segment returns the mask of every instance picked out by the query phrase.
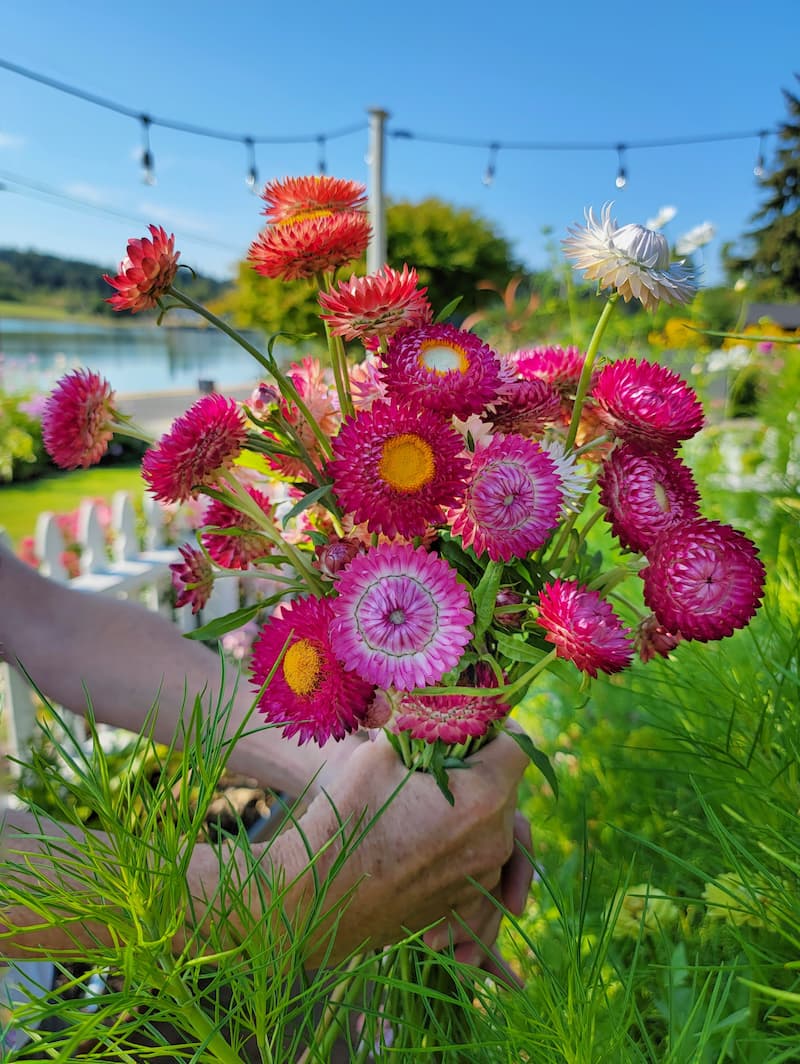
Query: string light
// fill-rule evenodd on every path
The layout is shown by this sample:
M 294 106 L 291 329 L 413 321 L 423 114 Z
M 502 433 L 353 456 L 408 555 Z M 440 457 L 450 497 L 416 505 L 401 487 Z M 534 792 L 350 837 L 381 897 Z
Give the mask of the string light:
M 759 137 L 759 147 L 757 159 L 753 171 L 754 176 L 758 179 L 762 178 L 765 172 L 764 165 L 765 167 L 764 151 L 765 141 L 768 134 L 767 130 L 761 130 L 758 135 Z
M 142 173 L 142 179 L 145 184 L 149 186 L 154 186 L 156 182 L 154 167 L 154 161 L 150 143 L 150 132 L 151 118 L 145 114 L 139 115 L 142 128 L 142 132 L 143 146 L 141 155 Z
M 323 175 L 327 173 L 326 150 L 326 139 L 325 135 L 321 134 L 317 136 L 318 150 L 318 172 Z
M 487 187 L 491 186 L 494 180 L 496 172 L 496 160 L 499 147 L 499 143 L 493 142 L 489 145 L 489 155 L 486 169 L 482 178 L 482 183 Z
M 617 189 L 624 189 L 627 184 L 627 172 L 624 163 L 624 155 L 626 148 L 625 144 L 620 143 L 616 146 L 618 161 L 618 168 L 615 180 L 615 185 Z
M 256 162 L 254 141 L 249 135 L 242 140 L 246 148 L 248 157 L 248 167 L 245 182 L 250 191 L 256 194 L 258 183 L 258 176 Z

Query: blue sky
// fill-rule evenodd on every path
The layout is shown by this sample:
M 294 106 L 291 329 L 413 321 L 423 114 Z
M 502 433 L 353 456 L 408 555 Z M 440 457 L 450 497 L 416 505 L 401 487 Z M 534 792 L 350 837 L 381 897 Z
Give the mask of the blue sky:
M 256 5 L 143 0 L 133 4 L 38 2 L 3 5 L 0 58 L 145 114 L 244 135 L 311 137 L 366 122 L 369 107 L 389 110 L 385 189 L 392 198 L 418 200 L 431 195 L 474 209 L 491 221 L 530 268 L 547 264 L 545 226 L 559 238 L 588 208 L 613 199 L 618 222 L 643 222 L 668 203 L 679 210 L 665 232 L 673 238 L 708 220 L 718 233 L 703 253 L 707 281 L 717 281 L 720 246 L 742 234 L 760 199 L 753 172 L 759 138 L 626 151 L 628 185 L 615 189 L 616 151 L 499 151 L 492 185 L 483 184 L 489 150 L 391 137 L 393 129 L 441 139 L 493 142 L 621 143 L 711 136 L 773 128 L 786 116 L 781 88 L 798 91 L 800 7 L 796 0 L 772 0 L 768 7 L 738 0 L 677 0 L 670 5 L 520 2 L 484 4 L 408 0 L 402 4 L 263 3 Z M 157 182 L 152 188 L 141 183 L 139 123 L 0 68 L 0 246 L 37 249 L 113 266 L 122 257 L 128 237 L 142 235 L 149 220 L 175 231 L 183 261 L 217 277 L 229 276 L 261 225 L 260 201 L 245 187 L 246 147 L 154 126 L 150 132 Z M 258 145 L 256 157 L 260 180 L 316 171 L 319 148 L 312 143 Z M 367 182 L 367 129 L 326 143 L 327 172 Z M 767 161 L 776 142 L 766 140 Z

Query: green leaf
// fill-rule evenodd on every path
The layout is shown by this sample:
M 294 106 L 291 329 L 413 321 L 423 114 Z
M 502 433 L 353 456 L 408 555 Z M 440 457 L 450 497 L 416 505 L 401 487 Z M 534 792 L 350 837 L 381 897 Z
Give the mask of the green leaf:
M 504 733 L 513 739 L 543 775 L 553 791 L 557 800 L 559 791 L 557 779 L 549 758 L 535 746 L 527 734 L 511 730 L 503 729 Z
M 430 770 L 441 792 L 450 805 L 454 806 L 454 797 L 449 788 L 447 772 L 445 766 L 445 759 L 443 753 L 441 742 L 437 741 L 432 752 L 430 763 Z
M 462 301 L 463 296 L 459 295 L 449 302 L 439 313 L 436 317 L 434 323 L 438 324 L 445 321 L 449 317 Z
M 322 501 L 332 490 L 332 484 L 328 483 L 309 491 L 283 516 L 282 523 L 284 529 L 290 520 L 305 510 Z
M 496 600 L 503 573 L 503 563 L 489 561 L 485 570 L 478 584 L 475 588 L 472 596 L 475 609 L 475 639 L 478 640 L 488 628 L 493 618 Z
M 240 627 L 256 616 L 262 609 L 269 605 L 270 599 L 242 608 L 210 622 L 197 629 L 184 633 L 186 638 L 198 640 L 212 640 L 217 639 L 228 632 Z
M 497 650 L 500 654 L 513 661 L 531 664 L 536 664 L 548 653 L 543 649 L 534 645 L 522 637 L 509 635 L 496 631 Z

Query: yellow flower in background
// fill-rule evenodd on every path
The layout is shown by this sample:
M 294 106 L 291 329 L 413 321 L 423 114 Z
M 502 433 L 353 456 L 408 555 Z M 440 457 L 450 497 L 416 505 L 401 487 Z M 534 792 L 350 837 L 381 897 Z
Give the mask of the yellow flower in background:
M 712 920 L 727 920 L 735 926 L 765 927 L 765 922 L 760 913 L 769 903 L 766 893 L 768 886 L 763 879 L 756 877 L 747 885 L 738 873 L 732 872 L 723 874 L 707 884 L 703 892 L 703 897 L 707 905 L 707 917 Z
M 630 937 L 637 940 L 643 934 L 656 933 L 675 924 L 679 916 L 679 909 L 664 892 L 646 883 L 630 887 L 627 891 L 617 893 L 609 911 L 612 918 L 616 915 L 612 934 L 614 938 Z
M 699 349 L 708 346 L 708 339 L 698 331 L 706 327 L 703 323 L 695 322 L 688 318 L 680 317 L 671 317 L 665 323 L 661 330 L 653 330 L 648 335 L 648 342 L 652 345 L 667 350 Z

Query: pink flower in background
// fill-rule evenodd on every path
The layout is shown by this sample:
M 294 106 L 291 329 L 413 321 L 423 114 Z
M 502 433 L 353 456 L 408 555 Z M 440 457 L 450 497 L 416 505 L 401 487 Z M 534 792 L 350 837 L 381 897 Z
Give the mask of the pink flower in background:
M 357 556 L 338 578 L 338 595 L 332 602 L 334 618 L 331 628 L 331 641 L 337 657 L 377 686 L 408 690 L 438 682 L 444 674 L 456 666 L 470 637 L 469 626 L 474 619 L 467 590 L 458 580 L 456 573 L 444 560 L 420 547 L 415 550 L 410 544 L 383 544 Z
M 373 686 L 359 675 L 343 667 L 331 648 L 329 630 L 332 619 L 332 599 L 298 598 L 282 607 L 279 616 L 273 615 L 263 627 L 254 645 L 251 667 L 251 682 L 258 691 L 266 683 L 258 704 L 268 723 L 282 725 L 285 737 L 297 735 L 300 744 L 312 740 L 321 746 L 330 738 L 339 739 L 358 728 L 373 695 Z
M 699 493 L 690 469 L 672 452 L 654 452 L 641 449 L 635 445 L 627 444 L 617 448 L 605 462 L 598 480 L 600 488 L 599 502 L 608 509 L 607 519 L 623 547 L 644 553 L 652 546 L 658 536 L 688 519 L 698 516 Z
M 514 433 L 528 437 L 541 436 L 547 426 L 560 420 L 561 410 L 561 398 L 552 385 L 542 379 L 528 380 L 518 380 L 502 385 L 499 396 L 490 406 L 485 415 L 496 431 L 507 434 Z
M 704 642 L 724 638 L 746 625 L 756 612 L 763 593 L 765 570 L 754 544 L 741 533 L 727 525 L 697 517 L 673 528 L 659 539 L 647 554 L 649 564 L 640 574 L 644 582 L 644 600 L 669 632 L 679 632 L 685 638 Z
M 202 534 L 202 543 L 215 563 L 223 567 L 245 570 L 258 559 L 272 553 L 272 544 L 255 518 L 224 502 L 214 499 L 209 502 L 204 515 L 204 524 L 228 531 L 213 532 L 207 531 Z M 259 509 L 264 513 L 265 520 L 274 525 L 272 504 L 269 498 L 253 486 L 246 486 L 245 490 Z
M 387 535 L 412 537 L 424 534 L 429 526 L 443 520 L 445 507 L 456 503 L 463 493 L 468 463 L 462 455 L 463 440 L 450 425 L 427 409 L 396 405 L 385 400 L 347 419 L 333 442 L 333 459 L 329 464 L 335 494 L 341 506 L 358 523 L 367 522 L 368 531 Z
M 18 403 L 18 410 L 37 420 L 41 420 L 47 407 L 48 396 L 44 394 L 39 394 L 34 396 L 30 400 Z
M 91 370 L 76 370 L 61 378 L 46 401 L 42 416 L 42 432 L 44 446 L 55 464 L 65 469 L 86 468 L 97 463 L 106 452 L 113 435 L 114 423 L 120 418 L 114 406 L 115 395 L 108 381 Z
M 247 433 L 244 415 L 235 401 L 216 394 L 211 394 L 201 398 L 183 415 L 174 421 L 168 433 L 145 453 L 142 463 L 143 478 L 156 499 L 166 502 L 181 502 L 196 494 L 201 487 L 214 485 L 222 473 L 229 469 L 245 444 Z
M 174 251 L 174 235 L 168 236 L 163 228 L 150 224 L 151 238 L 131 239 L 127 246 L 127 257 L 121 261 L 117 276 L 103 275 L 103 279 L 116 290 L 116 294 L 106 300 L 117 311 L 129 310 L 132 314 L 155 307 L 160 297 L 166 293 L 171 286 L 178 268 L 179 253 Z
M 553 346 L 519 350 L 507 356 L 505 360 L 519 377 L 525 380 L 541 380 L 551 384 L 562 397 L 570 398 L 575 395 L 585 360 L 585 354 L 576 347 L 572 346 L 565 348 Z
M 359 210 L 308 217 L 269 226 L 251 244 L 248 253 L 248 260 L 258 274 L 268 277 L 288 281 L 311 278 L 336 269 L 358 258 L 366 249 L 370 234 L 370 224 L 366 215 Z
M 634 635 L 634 641 L 637 652 L 642 662 L 646 663 L 657 655 L 667 658 L 682 640 L 681 634 L 668 631 L 653 613 L 637 624 Z
M 259 632 L 259 624 L 255 621 L 249 621 L 244 625 L 224 634 L 221 639 L 221 645 L 224 653 L 238 661 L 242 661 L 250 654 L 255 639 Z
M 501 382 L 499 357 L 476 335 L 445 324 L 434 324 L 415 329 L 402 329 L 390 340 L 385 357 L 384 376 L 388 395 L 400 402 L 411 402 L 434 410 L 441 416 L 454 415 L 463 419 L 474 413 L 480 413 L 486 405 L 496 399 Z
M 418 273 L 405 264 L 401 273 L 387 265 L 376 273 L 362 277 L 354 275 L 347 281 L 340 281 L 335 289 L 329 292 L 320 292 L 318 298 L 323 311 L 321 315 L 333 335 L 338 335 L 347 340 L 357 339 L 384 338 L 392 335 L 401 327 L 418 327 L 431 323 L 432 310 L 425 296 L 426 288 L 418 288 Z
M 268 182 L 261 193 L 266 205 L 264 213 L 272 224 L 294 221 L 305 217 L 331 214 L 339 212 L 364 211 L 367 203 L 365 186 L 357 182 L 324 175 L 295 176 Z
M 448 744 L 459 744 L 467 742 L 471 738 L 479 738 L 485 735 L 494 723 L 505 718 L 510 711 L 509 706 L 496 697 L 486 696 L 442 695 L 408 695 L 402 697 L 392 723 L 392 730 L 400 732 L 407 731 L 412 738 L 432 742 L 439 740 Z
M 599 670 L 610 673 L 620 671 L 631 664 L 633 653 L 629 629 L 624 626 L 611 607 L 598 593 L 574 582 L 558 580 L 545 585 L 540 593 L 538 622 L 545 630 L 545 638 L 555 645 L 558 657 L 571 661 L 580 669 L 596 677 Z
M 349 367 L 349 377 L 353 403 L 356 410 L 369 409 L 375 402 L 386 398 L 386 387 L 382 375 L 380 364 L 374 356 L 367 356 L 363 361 Z
M 185 543 L 178 548 L 183 561 L 170 564 L 173 586 L 177 592 L 176 607 L 191 605 L 193 615 L 197 614 L 206 604 L 213 590 L 214 570 L 205 554 Z
M 562 506 L 560 480 L 552 460 L 535 442 L 520 436 L 500 436 L 473 455 L 471 469 L 462 503 L 448 512 L 452 533 L 461 537 L 465 547 L 472 547 L 480 558 L 485 552 L 492 561 L 508 561 L 514 556 L 523 557 L 543 545 L 556 525 Z
M 298 394 L 325 435 L 333 436 L 339 427 L 339 413 L 335 390 L 330 372 L 317 358 L 307 357 L 299 363 L 294 363 L 290 366 L 288 374 Z M 299 437 L 311 460 L 319 468 L 324 462 L 316 436 L 297 406 L 282 397 L 279 401 L 280 411 L 286 422 L 292 426 Z M 272 454 L 267 457 L 268 464 L 283 477 L 307 480 L 312 476 L 305 460 L 290 455 Z M 267 429 L 263 435 L 274 438 L 274 434 Z
M 683 441 L 692 437 L 702 428 L 704 420 L 702 406 L 694 390 L 676 373 L 657 363 L 624 359 L 606 366 L 599 373 L 590 394 L 596 403 L 598 416 L 618 437 L 656 447 L 674 449 Z

